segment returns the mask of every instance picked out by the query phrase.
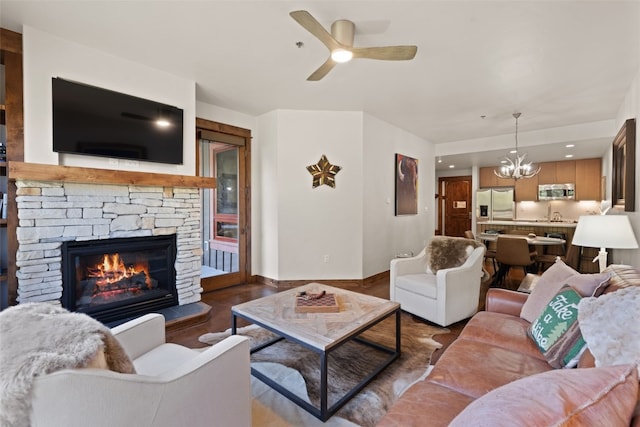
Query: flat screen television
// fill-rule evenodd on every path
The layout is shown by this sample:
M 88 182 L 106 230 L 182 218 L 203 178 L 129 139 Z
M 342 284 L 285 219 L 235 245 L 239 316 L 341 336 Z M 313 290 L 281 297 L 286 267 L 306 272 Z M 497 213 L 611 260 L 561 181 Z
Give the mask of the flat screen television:
M 121 93 L 59 78 L 52 78 L 53 120 L 53 151 L 57 152 L 171 164 L 183 164 L 183 110 L 176 107 Z

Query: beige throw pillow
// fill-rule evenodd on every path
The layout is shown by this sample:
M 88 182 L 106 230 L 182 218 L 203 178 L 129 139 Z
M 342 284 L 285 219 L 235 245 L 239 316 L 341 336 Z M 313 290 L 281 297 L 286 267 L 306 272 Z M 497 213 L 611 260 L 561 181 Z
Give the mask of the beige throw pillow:
M 611 273 L 607 272 L 591 274 L 580 274 L 565 264 L 562 260 L 558 260 L 547 270 L 542 275 L 523 306 L 520 317 L 530 322 L 534 321 L 544 309 L 549 301 L 553 298 L 562 287 L 567 285 L 574 289 L 583 297 L 599 296 L 607 288 Z
M 522 308 L 520 317 L 530 322 L 534 321 L 542 311 L 548 303 L 557 293 L 562 287 L 567 279 L 578 274 L 575 270 L 568 266 L 561 260 L 557 260 L 554 264 L 543 273 Z

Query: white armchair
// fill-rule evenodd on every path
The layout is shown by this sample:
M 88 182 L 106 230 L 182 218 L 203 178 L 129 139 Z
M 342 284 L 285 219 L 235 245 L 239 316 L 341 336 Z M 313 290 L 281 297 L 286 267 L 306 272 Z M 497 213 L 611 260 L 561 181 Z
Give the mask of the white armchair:
M 232 336 L 211 347 L 199 350 L 165 342 L 165 320 L 161 314 L 149 314 L 111 329 L 113 333 L 134 363 L 136 374 L 124 374 L 102 369 L 84 369 L 62 370 L 38 377 L 34 382 L 32 406 L 32 426 L 100 427 L 129 426 L 191 426 L 251 426 L 251 401 L 249 343 L 245 337 Z
M 401 309 L 444 327 L 472 316 L 478 311 L 480 287 L 483 275 L 483 263 L 485 248 L 480 246 L 475 248 L 460 267 L 440 269 L 434 274 L 427 271 L 429 264 L 427 247 L 414 257 L 393 259 L 390 266 L 390 299 L 401 304 Z

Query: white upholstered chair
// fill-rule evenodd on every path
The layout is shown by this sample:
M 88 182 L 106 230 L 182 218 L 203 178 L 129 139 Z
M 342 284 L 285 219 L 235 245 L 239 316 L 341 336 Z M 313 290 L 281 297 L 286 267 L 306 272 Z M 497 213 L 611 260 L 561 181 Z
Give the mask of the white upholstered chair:
M 134 363 L 136 374 L 124 374 L 102 369 L 79 369 L 58 371 L 36 378 L 33 391 L 32 426 L 98 427 L 151 426 L 165 427 L 186 426 L 251 426 L 251 401 L 249 343 L 245 337 L 232 336 L 213 346 L 199 350 L 165 342 L 165 320 L 161 314 L 148 314 L 111 329 L 113 333 Z
M 429 263 L 427 247 L 414 257 L 393 259 L 390 266 L 390 299 L 401 304 L 401 309 L 417 316 L 444 327 L 474 315 L 478 311 L 480 289 L 483 276 L 483 263 L 485 248 L 479 246 L 472 251 L 462 265 L 453 268 L 441 269 L 434 274 L 427 271 Z

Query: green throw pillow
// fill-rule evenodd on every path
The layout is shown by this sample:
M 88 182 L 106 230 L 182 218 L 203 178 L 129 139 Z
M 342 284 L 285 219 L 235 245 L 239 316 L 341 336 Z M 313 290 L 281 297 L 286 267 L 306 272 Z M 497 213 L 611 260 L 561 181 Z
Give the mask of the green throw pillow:
M 541 314 L 532 322 L 528 329 L 528 334 L 535 342 L 549 364 L 555 368 L 571 368 L 576 366 L 580 357 L 586 346 L 578 325 L 578 304 L 582 297 L 568 285 L 560 289 L 545 307 Z

